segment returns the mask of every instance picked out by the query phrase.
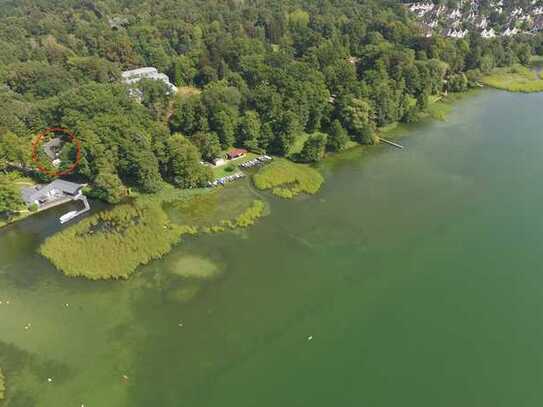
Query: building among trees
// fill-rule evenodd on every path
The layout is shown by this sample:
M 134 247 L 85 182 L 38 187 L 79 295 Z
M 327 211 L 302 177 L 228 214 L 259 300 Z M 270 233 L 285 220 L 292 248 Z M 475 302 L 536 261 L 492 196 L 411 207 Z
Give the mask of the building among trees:
M 139 69 L 130 70 L 122 72 L 123 82 L 128 85 L 132 85 L 138 83 L 141 79 L 159 80 L 166 84 L 170 92 L 173 94 L 177 92 L 177 87 L 171 83 L 167 75 L 163 73 L 158 72 L 157 68 L 151 67 L 137 68 Z
M 82 190 L 85 185 L 70 182 L 62 180 L 56 180 L 46 185 L 39 185 L 31 187 L 26 187 L 22 188 L 21 192 L 23 200 L 28 207 L 35 205 L 39 211 L 39 209 L 46 209 L 46 208 L 79 198 Z

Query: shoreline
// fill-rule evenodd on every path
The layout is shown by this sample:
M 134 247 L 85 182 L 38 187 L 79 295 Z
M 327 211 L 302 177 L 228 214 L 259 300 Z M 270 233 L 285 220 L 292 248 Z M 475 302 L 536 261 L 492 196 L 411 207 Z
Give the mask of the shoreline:
M 40 247 L 40 253 L 59 271 L 69 277 L 82 277 L 89 280 L 127 279 L 141 266 L 165 256 L 186 237 L 212 233 L 213 234 L 250 226 L 261 217 L 266 215 L 266 209 L 269 205 L 266 198 L 272 195 L 277 195 L 282 199 L 291 198 L 296 194 L 274 193 L 274 189 L 289 190 L 293 181 L 285 181 L 283 189 L 279 184 L 261 188 L 254 184 L 254 176 L 274 164 L 285 162 L 297 168 L 307 167 L 322 176 L 318 164 L 332 162 L 336 159 L 347 156 L 353 151 L 363 151 L 375 145 L 357 145 L 332 155 L 328 155 L 320 162 L 315 165 L 299 164 L 286 159 L 275 159 L 273 163 L 261 168 L 255 173 L 249 172 L 246 180 L 217 189 L 187 190 L 177 190 L 172 187 L 151 195 L 139 195 L 128 205 L 132 208 L 148 206 L 156 208 L 152 211 L 162 220 L 155 232 L 149 231 L 152 235 L 166 234 L 171 236 L 161 243 L 154 251 L 147 246 L 133 251 L 138 252 L 148 251 L 148 255 L 128 259 L 128 251 L 125 255 L 130 265 L 122 265 L 122 261 L 109 268 L 103 264 L 99 267 L 85 267 L 95 257 L 83 250 L 84 246 L 96 247 L 97 242 L 91 243 L 97 235 L 88 234 L 93 227 L 97 227 L 102 223 L 109 224 L 116 215 L 123 219 L 123 204 L 117 205 L 105 212 L 101 211 L 48 237 Z M 232 216 L 213 220 L 213 209 L 206 204 L 215 195 L 223 205 L 232 204 L 232 201 L 239 200 L 249 204 Z M 445 119 L 444 113 L 438 116 L 429 112 L 424 114 L 417 120 L 409 124 L 396 123 L 387 130 L 380 129 L 380 133 L 390 135 L 391 131 L 403 134 L 411 127 L 436 118 Z M 458 100 L 459 95 L 445 101 L 441 98 L 434 103 L 434 111 L 449 112 L 453 103 Z M 192 221 L 177 221 L 172 215 L 171 208 L 182 218 L 196 209 L 190 209 L 192 201 L 196 202 L 197 213 Z M 130 246 L 123 238 L 120 244 L 114 232 L 108 239 L 107 234 L 103 234 L 105 240 L 111 239 L 122 246 Z M 228 195 L 231 190 L 250 194 L 253 199 L 241 198 L 236 194 Z M 77 245 L 75 233 L 82 238 L 80 250 L 73 253 L 71 248 Z M 257 199 L 259 205 L 255 207 L 254 189 L 268 194 Z M 77 253 L 85 253 L 86 261 L 77 261 Z M 139 232 L 139 240 L 145 240 L 146 228 Z M 126 227 L 113 220 L 114 230 Z M 72 242 L 71 246 L 61 244 L 66 236 Z M 317 193 L 321 186 L 319 181 L 318 187 L 310 190 L 311 194 Z M 141 212 L 136 217 L 148 217 Z M 118 247 L 116 253 L 122 253 L 122 247 Z M 105 274 L 96 270 L 110 270 Z M 86 264 L 82 268 L 76 264 Z M 109 256 L 105 255 L 105 263 Z M 127 233 L 132 226 L 128 226 Z
M 536 72 L 537 68 L 543 68 L 543 57 L 539 58 L 533 57 L 528 67 L 520 66 L 515 66 L 504 68 L 495 68 L 491 73 L 481 76 L 480 81 L 483 85 L 479 87 L 468 88 L 466 91 L 437 95 L 433 96 L 434 100 L 430 101 L 426 110 L 418 113 L 416 119 L 409 123 L 395 122 L 381 128 L 376 128 L 376 137 L 385 136 L 394 140 L 401 138 L 399 134 L 407 131 L 413 126 L 419 125 L 427 120 L 446 120 L 447 116 L 453 108 L 454 103 L 468 96 L 472 96 L 482 89 L 487 88 L 495 89 L 508 92 L 531 93 L 543 92 L 543 72 Z M 320 162 L 325 162 L 347 152 L 361 147 L 365 148 L 381 144 L 380 142 L 369 145 L 359 144 L 351 140 L 345 149 L 341 151 L 327 154 Z M 0 220 L 0 230 L 6 226 L 10 225 L 30 217 L 35 214 L 42 211 L 33 212 L 26 209 L 19 211 L 19 215 L 7 220 Z M 500 75 L 505 76 L 509 75 L 516 69 L 520 69 L 519 74 L 513 77 L 511 86 L 509 86 L 504 78 L 499 79 Z M 488 83 L 488 77 L 494 77 L 497 82 L 492 85 Z M 534 88 L 529 88 L 534 82 L 538 85 Z M 279 157 L 273 156 L 274 159 L 284 158 L 291 160 L 287 157 Z M 124 201 L 117 205 L 125 203 Z M 503 83 L 499 83 L 500 79 Z
M 267 191 L 270 195 L 274 195 L 270 188 L 259 188 L 254 185 L 253 173 L 249 172 L 246 181 L 218 189 L 184 190 L 177 190 L 172 187 L 151 195 L 139 195 L 130 202 L 117 205 L 106 211 L 101 210 L 78 222 L 47 237 L 40 249 L 40 253 L 58 270 L 66 276 L 81 277 L 92 280 L 109 279 L 126 279 L 142 265 L 163 257 L 182 241 L 182 236 L 196 235 L 204 233 L 218 233 L 250 226 L 266 213 L 268 195 L 260 198 L 258 207 L 254 207 L 254 187 L 261 192 Z M 167 235 L 172 234 L 171 238 L 167 238 L 168 242 L 162 242 L 155 252 L 150 252 L 139 260 L 135 258 L 129 261 L 132 266 L 121 266 L 122 261 L 106 273 L 84 270 L 86 266 L 73 268 L 72 265 L 88 263 L 77 261 L 77 253 L 85 252 L 84 247 L 93 247 L 91 234 L 85 233 L 95 227 L 101 228 L 101 223 L 109 224 L 114 213 L 119 213 L 123 220 L 123 208 L 129 206 L 134 209 L 142 206 L 156 207 L 157 214 L 162 220 L 158 229 L 151 233 L 157 236 L 168 231 Z M 456 102 L 467 96 L 476 95 L 481 89 L 478 88 L 441 97 L 433 103 L 429 111 L 423 113 L 412 123 L 394 123 L 384 128 L 378 129 L 377 134 L 396 140 L 406 136 L 412 128 L 430 120 L 445 120 Z M 213 214 L 206 205 L 199 205 L 197 218 L 202 224 L 188 222 L 176 223 L 165 208 L 170 204 L 174 206 L 202 198 L 204 202 L 212 196 L 220 196 L 221 205 L 230 204 L 237 199 L 247 203 L 242 210 L 229 212 L 230 217 L 222 215 L 222 220 L 211 221 Z M 356 145 L 340 152 L 328 155 L 319 162 L 309 166 L 322 175 L 327 165 L 333 165 L 334 161 L 352 157 L 353 152 L 361 152 L 380 143 L 370 145 Z M 73 253 L 71 249 L 58 249 L 71 246 L 57 246 L 57 249 L 43 251 L 43 247 L 51 241 L 64 241 L 63 237 L 70 235 L 72 240 L 75 238 L 74 231 L 79 231 L 81 240 L 80 250 Z M 121 245 L 120 252 L 123 246 L 129 246 L 122 231 L 120 242 L 116 233 L 102 233 L 104 240 L 112 239 Z M 235 196 L 224 195 L 225 191 L 235 190 L 246 191 L 253 196 L 252 201 Z M 70 271 L 58 258 L 70 258 Z M 129 232 L 132 226 L 120 225 L 121 229 Z M 156 219 L 152 216 L 148 218 L 147 224 L 152 224 Z M 144 240 L 146 229 L 140 231 L 140 239 Z M 287 194 L 275 194 L 283 198 L 292 198 Z M 113 231 L 120 227 L 114 220 Z M 287 161 L 296 167 L 305 165 Z M 186 215 L 181 205 L 181 217 Z M 99 269 L 108 270 L 103 264 Z M 311 194 L 318 193 L 320 186 Z M 134 215 L 138 218 L 145 215 L 139 214 Z M 145 252 L 142 247 L 136 251 Z

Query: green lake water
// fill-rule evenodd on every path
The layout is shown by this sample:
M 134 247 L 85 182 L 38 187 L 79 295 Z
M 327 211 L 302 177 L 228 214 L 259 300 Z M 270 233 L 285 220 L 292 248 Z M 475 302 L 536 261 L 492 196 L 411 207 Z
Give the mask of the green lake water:
M 291 201 L 269 198 L 271 214 L 244 232 L 207 236 L 182 243 L 170 255 L 143 268 L 129 281 L 93 282 L 65 278 L 35 252 L 41 240 L 56 230 L 59 211 L 43 213 L 0 231 L 0 363 L 7 375 L 8 399 L 4 406 L 85 407 L 257 407 L 297 406 L 530 407 L 543 405 L 543 189 L 540 182 L 543 177 L 543 94 L 523 95 L 484 90 L 457 103 L 447 121 L 421 124 L 408 131 L 401 141 L 407 148 L 402 151 L 383 146 L 351 152 L 322 166 L 327 182 L 317 196 Z

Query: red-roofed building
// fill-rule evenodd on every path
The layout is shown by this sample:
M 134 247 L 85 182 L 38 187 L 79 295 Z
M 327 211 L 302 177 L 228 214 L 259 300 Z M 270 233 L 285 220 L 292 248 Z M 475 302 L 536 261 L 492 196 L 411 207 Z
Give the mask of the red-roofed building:
M 248 150 L 243 149 L 239 149 L 235 148 L 237 149 L 233 149 L 227 153 L 227 158 L 230 160 L 242 157 L 246 155 L 247 151 Z

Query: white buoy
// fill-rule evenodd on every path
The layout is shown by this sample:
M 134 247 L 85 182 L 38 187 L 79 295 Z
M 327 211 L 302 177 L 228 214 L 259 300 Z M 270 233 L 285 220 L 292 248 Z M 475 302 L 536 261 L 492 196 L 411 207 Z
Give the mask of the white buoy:
M 313 336 L 310 336 L 306 339 L 309 341 L 311 341 L 313 338 Z
M 51 378 L 49 378 L 47 379 L 48 383 L 52 383 L 53 379 Z

